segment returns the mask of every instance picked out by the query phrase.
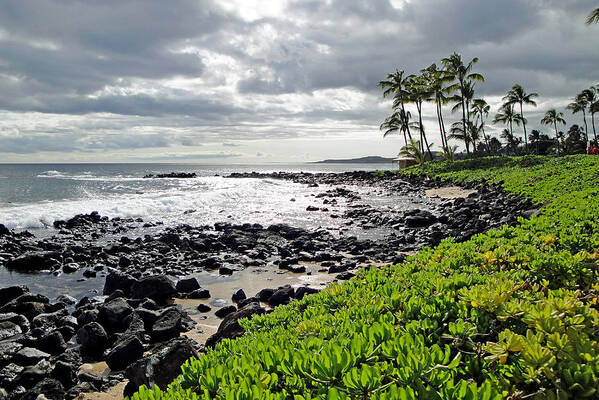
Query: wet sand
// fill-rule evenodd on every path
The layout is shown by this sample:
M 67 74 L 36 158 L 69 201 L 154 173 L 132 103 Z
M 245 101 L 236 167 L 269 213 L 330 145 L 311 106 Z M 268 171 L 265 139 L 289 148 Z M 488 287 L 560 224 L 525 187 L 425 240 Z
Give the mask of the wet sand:
M 465 198 L 472 194 L 477 192 L 476 190 L 466 189 L 456 186 L 448 186 L 445 187 L 429 189 L 425 191 L 426 196 L 432 198 L 436 197 L 446 199 Z

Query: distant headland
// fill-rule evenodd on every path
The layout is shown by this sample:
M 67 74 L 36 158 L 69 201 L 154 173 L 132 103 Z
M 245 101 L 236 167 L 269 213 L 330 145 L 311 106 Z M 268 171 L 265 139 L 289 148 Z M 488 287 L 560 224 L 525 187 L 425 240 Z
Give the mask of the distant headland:
M 356 158 L 348 159 L 330 159 L 314 162 L 315 163 L 319 164 L 323 163 L 332 164 L 359 163 L 370 163 L 374 164 L 391 163 L 393 158 L 388 158 L 377 156 L 367 156 L 365 157 Z

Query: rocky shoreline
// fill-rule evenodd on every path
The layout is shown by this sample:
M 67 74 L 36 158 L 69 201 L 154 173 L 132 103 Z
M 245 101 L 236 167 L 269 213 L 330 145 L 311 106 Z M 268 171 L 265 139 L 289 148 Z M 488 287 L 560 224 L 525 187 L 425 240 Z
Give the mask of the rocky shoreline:
M 372 196 L 425 196 L 425 191 L 447 187 L 445 183 L 413 177 L 402 178 L 390 173 L 351 172 L 338 174 L 283 173 L 263 174 L 231 174 L 231 178 L 284 179 L 312 187 L 334 187 L 317 194 L 306 212 L 331 214 L 336 203 L 343 201 L 348 205 L 338 218 L 344 225 L 385 232 L 376 240 L 366 240 L 325 229 L 309 230 L 282 224 L 269 225 L 217 223 L 211 226 L 180 225 L 132 238 L 128 233 L 157 227 L 140 219 L 110 219 L 93 213 L 54 223 L 57 235 L 41 240 L 27 232 L 13 232 L 0 225 L 0 267 L 20 273 L 50 271 L 55 274 L 82 272 L 83 280 L 106 276 L 101 295 L 75 299 L 64 295 L 54 299 L 32 293 L 24 286 L 8 286 L 0 290 L 0 399 L 36 398 L 41 393 L 49 399 L 74 398 L 78 393 L 103 390 L 126 378 L 130 381 L 124 392 L 130 395 L 141 384 L 163 386 L 178 374 L 182 361 L 203 350 L 204 344 L 180 335 L 196 328 L 196 323 L 181 306 L 173 304 L 173 299 L 207 299 L 212 294 L 192 275 L 206 271 L 225 276 L 254 267 L 304 275 L 308 263 L 318 266 L 320 272 L 339 280 L 350 279 L 359 268 L 370 265 L 402 262 L 406 255 L 425 246 L 434 246 L 448 236 L 459 242 L 501 225 L 516 223 L 518 217 L 529 217 L 538 211 L 529 201 L 503 192 L 499 187 L 485 184 L 466 188 L 476 190 L 463 197 L 440 199 L 425 208 L 398 211 L 365 204 L 353 187 L 368 187 Z M 231 303 L 219 304 L 216 312 L 202 302 L 197 312 L 210 312 L 223 319 L 217 331 L 204 345 L 211 347 L 224 338 L 232 338 L 244 334 L 236 320 L 258 314 L 319 290 L 311 286 L 265 288 L 249 297 L 242 290 L 231 293 Z M 82 363 L 105 361 L 111 372 L 102 376 L 80 371 Z M 115 237 L 110 241 L 101 241 L 108 235 Z

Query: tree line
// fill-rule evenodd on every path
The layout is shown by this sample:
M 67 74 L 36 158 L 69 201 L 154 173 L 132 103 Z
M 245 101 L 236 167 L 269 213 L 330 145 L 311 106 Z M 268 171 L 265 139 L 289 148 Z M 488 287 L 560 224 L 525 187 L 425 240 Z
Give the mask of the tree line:
M 553 131 L 551 135 L 542 133 L 535 129 L 528 132 L 528 121 L 524 113 L 524 106 L 537 106 L 538 93 L 529 93 L 521 84 L 515 83 L 503 98 L 503 102 L 491 123 L 505 126 L 499 136 L 505 143 L 485 132 L 491 107 L 483 98 L 477 98 L 475 94 L 476 83 L 484 82 L 484 77 L 474 70 L 479 58 L 465 62 L 460 54 L 455 53 L 442 59 L 439 66 L 433 64 L 416 74 L 406 75 L 404 70 L 396 70 L 377 84 L 383 91 L 383 98 L 393 98 L 392 112 L 380 126 L 385 137 L 391 134 L 403 135 L 405 146 L 403 152 L 420 161 L 434 158 L 423 122 L 423 104 L 432 102 L 435 106 L 443 156 L 451 160 L 455 158 L 457 146 L 449 144 L 449 140 L 456 140 L 464 145 L 467 155 L 520 154 L 578 153 L 587 151 L 587 144 L 598 146 L 595 119 L 595 115 L 599 110 L 599 85 L 589 87 L 577 94 L 566 108 L 573 114 L 582 113 L 584 127 L 572 125 L 566 134 L 558 128 L 566 124 L 564 113 L 554 108 L 548 110 L 539 122 Z M 447 127 L 444 112 L 444 106 L 451 106 L 451 113 L 459 113 L 459 119 Z M 588 16 L 586 24 L 599 23 L 599 7 Z M 593 139 L 590 138 L 587 116 L 590 116 Z M 522 136 L 517 136 L 515 128 L 521 127 Z M 412 105 L 412 112 L 407 108 Z

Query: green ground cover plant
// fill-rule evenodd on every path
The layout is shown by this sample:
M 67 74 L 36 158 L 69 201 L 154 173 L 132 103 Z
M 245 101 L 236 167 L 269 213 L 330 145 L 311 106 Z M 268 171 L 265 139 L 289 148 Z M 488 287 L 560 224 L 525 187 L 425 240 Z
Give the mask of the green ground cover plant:
M 532 156 L 513 158 L 485 158 L 465 161 L 425 164 L 401 172 L 461 183 L 484 181 L 502 185 L 507 191 L 525 196 L 543 207 L 540 215 L 520 220 L 517 225 L 478 235 L 461 244 L 447 239 L 435 248 L 426 248 L 397 266 L 364 268 L 354 279 L 342 284 L 334 284 L 317 294 L 275 309 L 273 313 L 242 322 L 248 333 L 237 340 L 226 340 L 201 357 L 189 360 L 182 368 L 182 374 L 165 390 L 142 388 L 132 399 L 330 399 L 599 399 L 599 157 L 580 155 L 559 158 Z

